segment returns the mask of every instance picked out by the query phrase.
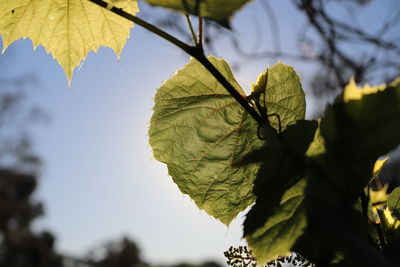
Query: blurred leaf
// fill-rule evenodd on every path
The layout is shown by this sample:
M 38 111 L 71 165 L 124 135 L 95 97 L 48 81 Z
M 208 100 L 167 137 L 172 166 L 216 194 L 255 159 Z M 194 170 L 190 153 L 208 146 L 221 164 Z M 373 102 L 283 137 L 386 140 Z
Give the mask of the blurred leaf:
M 380 224 L 384 234 L 385 244 L 386 242 L 385 250 L 390 253 L 394 254 L 395 258 L 397 258 L 397 262 L 398 264 L 399 260 L 398 256 L 400 252 L 400 221 L 393 217 L 391 212 L 387 206 L 385 209 L 377 209 L 379 216 L 381 224 Z
M 144 0 L 151 4 L 179 11 L 185 13 L 196 15 L 200 15 L 205 18 L 213 20 L 225 27 L 230 27 L 229 21 L 233 14 L 240 9 L 244 5 L 253 0 Z M 198 4 L 198 11 L 196 8 Z
M 399 87 L 400 85 L 400 77 L 397 77 L 394 81 L 390 83 L 390 86 L 395 87 Z
M 400 223 L 400 221 L 395 219 L 392 215 L 388 207 L 384 209 L 377 209 L 379 215 L 380 221 L 382 225 L 384 230 L 387 232 L 393 231 L 394 230 L 399 229 Z
M 376 177 L 378 177 L 383 168 L 389 159 L 389 157 L 387 157 L 381 160 L 377 160 L 375 163 L 373 170 L 373 178 Z
M 119 56 L 123 48 L 128 37 L 133 24 L 125 19 L 111 12 L 88 1 L 74 0 L 65 1 L 53 0 L 44 1 L 40 0 L 0 0 L 0 31 L 3 41 L 3 52 L 15 41 L 21 38 L 30 38 L 35 48 L 41 45 L 54 57 L 64 70 L 69 80 L 71 80 L 74 68 L 77 67 L 90 51 L 97 51 L 100 46 L 110 47 Z M 122 7 L 130 13 L 135 14 L 138 10 L 137 4 L 136 0 L 126 0 Z
M 397 220 L 400 220 L 400 187 L 396 187 L 390 194 L 387 199 L 387 205 L 388 209 L 393 217 Z
M 357 194 L 366 184 L 371 178 L 371 174 L 374 169 L 375 161 L 381 156 L 396 148 L 400 142 L 400 87 L 389 87 L 379 90 L 375 93 L 363 94 L 361 99 L 344 101 L 344 97 L 339 97 L 332 106 L 327 109 L 324 116 L 321 120 L 321 133 L 325 141 L 328 153 L 331 175 L 338 185 L 347 187 L 346 192 Z M 352 88 L 358 90 L 353 88 L 355 85 L 350 84 L 347 88 Z
M 357 86 L 354 79 L 352 78 L 349 83 L 345 88 L 343 94 L 343 100 L 344 102 L 348 102 L 352 100 L 361 100 L 363 96 L 376 93 L 385 89 L 387 85 L 371 86 L 368 84 L 361 88 Z
M 259 168 L 257 164 L 237 168 L 232 166 L 237 159 L 261 146 L 263 142 L 257 138 L 257 129 L 258 125 L 205 68 L 193 58 L 190 63 L 180 70 L 159 89 L 155 97 L 154 113 L 151 120 L 149 133 L 150 141 L 156 159 L 167 164 L 169 173 L 182 192 L 189 195 L 199 207 L 225 224 L 229 224 L 238 213 L 254 202 L 254 197 L 252 193 L 254 179 Z M 242 95 L 244 92 L 235 80 L 228 64 L 220 58 L 208 57 L 213 64 Z
M 382 189 L 378 190 L 370 190 L 370 200 L 373 206 L 375 206 L 379 204 L 384 202 L 386 204 L 387 199 L 388 195 L 387 193 L 388 185 L 386 184 Z

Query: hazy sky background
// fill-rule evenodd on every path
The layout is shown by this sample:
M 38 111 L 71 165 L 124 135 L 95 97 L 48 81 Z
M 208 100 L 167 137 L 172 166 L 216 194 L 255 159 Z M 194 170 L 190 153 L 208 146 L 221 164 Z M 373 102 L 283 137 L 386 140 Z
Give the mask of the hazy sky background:
M 189 59 L 182 52 L 165 41 L 135 26 L 119 61 L 110 49 L 101 48 L 96 56 L 92 52 L 75 72 L 70 90 L 64 72 L 40 46 L 35 53 L 29 40 L 15 42 L 3 56 L 2 73 L 12 77 L 31 72 L 37 75 L 38 82 L 29 93 L 30 100 L 47 111 L 52 121 L 50 125 L 34 129 L 34 147 L 44 162 L 39 191 L 35 197 L 45 203 L 45 216 L 36 222 L 36 229 L 48 228 L 56 234 L 58 250 L 74 255 L 81 255 L 90 248 L 101 245 L 104 241 L 128 235 L 138 243 L 148 262 L 173 262 L 187 260 L 195 261 L 208 258 L 224 261 L 223 251 L 241 243 L 243 213 L 228 228 L 199 210 L 190 198 L 181 194 L 168 175 L 166 167 L 153 159 L 147 137 L 148 125 L 152 112 L 153 98 L 157 88 L 177 70 L 185 65 Z M 271 0 L 270 2 L 279 18 L 283 51 L 296 53 L 295 35 L 305 25 L 302 15 L 295 11 L 289 1 Z M 233 21 L 233 27 L 237 34 L 251 45 L 255 37 L 253 19 L 257 18 L 268 34 L 269 27 L 257 0 L 237 14 Z M 245 89 L 249 89 L 250 85 L 265 68 L 274 64 L 276 60 L 247 61 L 241 64 L 236 78 Z M 384 8 L 387 0 L 360 10 L 366 18 L 370 15 L 385 14 L 391 11 Z M 229 62 L 238 62 L 227 41 L 220 41 L 217 56 L 223 56 Z M 313 66 L 284 59 L 285 63 L 292 64 L 307 81 Z M 153 11 L 141 3 L 141 8 L 146 9 L 147 13 Z

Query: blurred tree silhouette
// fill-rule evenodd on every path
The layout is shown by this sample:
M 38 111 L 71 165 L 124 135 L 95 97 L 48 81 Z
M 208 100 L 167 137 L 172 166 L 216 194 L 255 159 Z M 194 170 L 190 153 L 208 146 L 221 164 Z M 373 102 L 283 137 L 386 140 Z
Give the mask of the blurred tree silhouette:
M 99 257 L 95 255 L 100 251 L 93 251 L 89 254 L 88 259 L 84 261 L 87 265 L 95 267 L 106 267 L 113 266 L 118 267 L 149 266 L 147 263 L 145 263 L 141 257 L 140 251 L 136 243 L 125 237 L 121 240 L 116 242 L 109 242 L 104 246 L 98 249 L 102 251 L 101 256 Z
M 97 267 L 147 267 L 152 266 L 143 260 L 140 250 L 135 242 L 130 239 L 126 237 L 124 237 L 118 241 L 110 242 L 91 251 L 87 257 L 87 259 L 83 261 L 84 266 Z M 164 265 L 162 264 L 156 267 L 222 267 L 219 263 L 212 261 L 207 261 L 197 264 L 185 262 L 169 265 Z
M 43 118 L 44 113 L 39 109 L 30 105 L 25 98 L 25 88 L 34 84 L 36 80 L 34 75 L 28 74 L 13 78 L 4 77 L 4 71 L 0 77 L 0 267 L 55 267 L 62 266 L 62 257 L 55 253 L 54 248 L 55 237 L 49 232 L 34 233 L 31 228 L 31 224 L 35 218 L 43 214 L 43 208 L 42 204 L 34 200 L 32 196 L 37 186 L 37 175 L 41 165 L 39 157 L 33 151 L 28 126 L 34 119 Z
M 35 173 L 39 170 L 41 163 L 37 155 L 33 152 L 32 145 L 31 135 L 29 131 L 29 126 L 36 121 L 48 120 L 47 115 L 39 108 L 30 104 L 27 100 L 26 92 L 37 82 L 34 74 L 28 74 L 18 77 L 3 77 L 4 71 L 0 77 L 0 167 L 19 170 L 20 172 Z
M 4 169 L 0 171 L 0 231 L 1 235 L 0 248 L 0 266 L 5 267 L 23 266 L 30 267 L 53 267 L 62 266 L 62 258 L 54 252 L 54 245 L 55 237 L 49 232 L 33 233 L 30 226 L 33 219 L 42 214 L 42 204 L 33 201 L 31 197 L 37 185 L 37 181 L 35 176 L 31 174 L 22 174 L 15 170 L 10 170 Z

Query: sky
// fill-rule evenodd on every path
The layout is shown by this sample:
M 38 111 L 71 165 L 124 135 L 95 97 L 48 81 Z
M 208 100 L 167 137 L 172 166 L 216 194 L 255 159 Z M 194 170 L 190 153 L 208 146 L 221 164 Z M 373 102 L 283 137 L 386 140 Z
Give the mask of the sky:
M 29 91 L 29 100 L 46 111 L 51 119 L 51 124 L 33 128 L 35 150 L 44 162 L 40 177 L 40 187 L 35 197 L 45 204 L 45 215 L 35 223 L 35 229 L 48 229 L 56 234 L 58 250 L 71 255 L 81 255 L 91 248 L 95 248 L 107 241 L 127 235 L 134 239 L 142 250 L 145 259 L 153 263 L 170 263 L 180 261 L 197 261 L 208 259 L 224 261 L 223 252 L 231 246 L 243 244 L 241 226 L 245 213 L 239 214 L 238 218 L 227 227 L 198 209 L 192 200 L 181 193 L 168 175 L 166 166 L 153 158 L 147 135 L 153 104 L 152 98 L 162 83 L 188 62 L 188 57 L 167 42 L 137 26 L 132 30 L 119 62 L 111 49 L 101 48 L 97 54 L 91 53 L 74 73 L 71 88 L 61 67 L 40 47 L 34 52 L 30 40 L 20 40 L 13 44 L 2 57 L 6 75 L 13 77 L 33 72 L 39 80 Z M 304 26 L 304 18 L 295 11 L 289 1 L 270 1 L 279 18 L 281 34 L 282 50 L 297 52 L 293 36 Z M 264 60 L 240 62 L 225 39 L 217 43 L 217 56 L 223 56 L 229 62 L 235 62 L 240 68 L 236 75 L 238 82 L 247 90 L 265 68 L 274 64 L 276 60 Z M 233 28 L 236 34 L 246 40 L 256 39 L 252 18 L 259 18 L 261 27 L 269 27 L 257 1 L 238 12 L 233 21 Z M 284 60 L 285 63 L 293 65 L 306 82 L 314 66 L 300 62 Z M 373 9 L 374 14 L 387 11 L 380 4 Z M 141 8 L 148 14 L 155 11 L 142 4 Z M 310 103 L 316 100 L 308 97 Z M 312 103 L 308 108 L 308 113 L 312 108 Z

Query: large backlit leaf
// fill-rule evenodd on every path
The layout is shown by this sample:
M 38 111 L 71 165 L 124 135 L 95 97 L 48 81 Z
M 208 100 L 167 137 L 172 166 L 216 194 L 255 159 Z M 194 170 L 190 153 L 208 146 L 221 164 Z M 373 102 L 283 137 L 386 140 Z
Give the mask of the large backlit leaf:
M 236 11 L 252 0 L 145 0 L 150 4 L 168 8 L 195 15 L 199 15 L 196 9 L 196 3 L 199 2 L 199 10 L 200 15 L 206 18 L 211 19 L 219 23 L 224 26 L 229 27 L 229 20 L 234 13 Z
M 195 202 L 199 208 L 226 224 L 230 223 L 232 219 L 254 201 L 254 197 L 252 193 L 253 184 L 258 168 L 256 164 L 244 167 L 233 167 L 233 163 L 245 154 L 261 146 L 263 142 L 257 138 L 257 124 L 204 67 L 193 58 L 190 63 L 180 70 L 159 89 L 155 97 L 154 113 L 151 120 L 149 135 L 155 158 L 167 164 L 169 173 L 182 192 L 189 195 Z M 245 94 L 235 80 L 227 62 L 210 56 L 210 60 L 215 66 L 240 93 Z
M 108 10 L 100 7 L 87 0 L 0 0 L 0 31 L 3 41 L 3 52 L 13 42 L 21 38 L 29 38 L 32 40 L 34 47 L 41 45 L 57 60 L 64 70 L 70 81 L 75 67 L 78 66 L 90 51 L 97 51 L 100 46 L 104 46 L 112 48 L 118 56 L 121 52 L 129 35 L 130 29 L 134 25 L 130 22 L 112 13 Z M 138 11 L 136 0 L 127 0 L 119 5 L 128 12 L 133 14 Z

